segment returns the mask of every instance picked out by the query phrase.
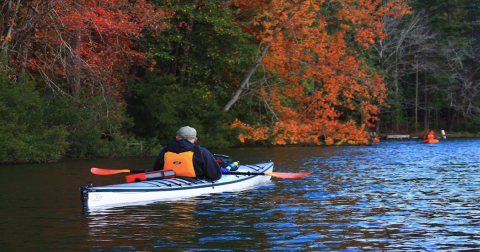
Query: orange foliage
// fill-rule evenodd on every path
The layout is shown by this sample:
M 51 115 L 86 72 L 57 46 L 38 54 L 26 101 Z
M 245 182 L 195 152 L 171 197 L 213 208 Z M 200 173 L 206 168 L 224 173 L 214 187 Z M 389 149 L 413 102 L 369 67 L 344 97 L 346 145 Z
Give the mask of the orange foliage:
M 277 120 L 269 126 L 261 125 L 248 125 L 237 120 L 230 126 L 243 128 L 248 133 L 239 135 L 239 141 L 251 140 L 255 141 L 268 139 L 274 144 L 282 145 L 303 143 L 320 144 L 368 143 L 369 138 L 367 132 L 369 126 L 378 119 L 379 105 L 383 105 L 386 94 L 385 86 L 380 75 L 372 72 L 366 67 L 356 50 L 369 47 L 376 39 L 385 37 L 382 27 L 382 19 L 386 14 L 398 17 L 408 13 L 407 1 L 386 0 L 365 0 L 355 1 L 333 0 L 328 2 L 311 0 L 301 1 L 287 1 L 281 0 L 263 1 L 259 0 L 251 1 L 233 0 L 232 5 L 242 11 L 256 13 L 253 24 L 244 29 L 256 36 L 261 45 L 269 44 L 269 52 L 262 61 L 263 65 L 271 74 L 275 74 L 283 80 L 283 84 L 269 85 L 269 89 L 261 89 L 262 96 L 267 98 L 271 111 Z M 348 39 L 350 33 L 354 35 L 354 43 Z M 352 111 L 353 116 L 349 116 L 345 111 Z

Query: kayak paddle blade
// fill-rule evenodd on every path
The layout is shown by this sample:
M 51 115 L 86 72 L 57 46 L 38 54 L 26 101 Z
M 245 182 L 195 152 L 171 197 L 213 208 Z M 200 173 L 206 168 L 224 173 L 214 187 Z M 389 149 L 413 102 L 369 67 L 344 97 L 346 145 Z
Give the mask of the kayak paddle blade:
M 91 173 L 98 175 L 111 175 L 126 172 L 130 172 L 130 170 L 125 170 L 127 169 L 121 170 L 113 170 L 98 168 L 91 168 Z
M 265 175 L 267 175 L 279 178 L 299 178 L 310 174 L 314 172 L 297 173 L 287 173 L 275 172 L 271 172 L 269 173 L 265 173 Z

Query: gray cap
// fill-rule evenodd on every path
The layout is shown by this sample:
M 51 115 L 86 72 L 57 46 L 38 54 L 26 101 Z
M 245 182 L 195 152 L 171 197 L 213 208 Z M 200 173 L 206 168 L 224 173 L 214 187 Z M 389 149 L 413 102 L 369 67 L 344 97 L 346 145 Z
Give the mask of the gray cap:
M 196 136 L 197 133 L 195 129 L 189 126 L 184 126 L 177 131 L 177 135 L 179 138 L 183 138 L 189 140 L 193 140 L 197 137 Z

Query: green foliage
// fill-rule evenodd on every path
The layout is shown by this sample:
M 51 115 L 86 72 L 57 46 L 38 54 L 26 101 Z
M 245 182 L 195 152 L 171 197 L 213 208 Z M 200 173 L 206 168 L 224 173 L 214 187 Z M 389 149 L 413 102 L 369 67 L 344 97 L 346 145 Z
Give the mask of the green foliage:
M 65 157 L 75 158 L 96 157 L 155 156 L 162 147 L 154 139 L 140 140 L 126 134 L 124 130 L 132 126 L 132 119 L 125 117 L 125 106 L 120 105 L 111 97 L 95 96 L 87 98 L 57 97 L 46 99 L 35 90 L 35 83 L 27 81 L 12 82 L 4 75 L 0 75 L 0 125 L 0 164 L 17 163 L 27 163 L 55 161 Z
M 35 89 L 35 83 L 28 81 L 10 82 L 6 75 L 0 74 L 0 115 L 0 133 L 0 163 L 4 164 L 11 163 L 22 163 L 45 162 L 54 161 L 60 159 L 65 152 L 68 146 L 67 139 L 67 131 L 57 125 L 50 124 L 45 119 L 47 105 Z
M 188 89 L 176 84 L 172 76 L 162 77 L 155 73 L 151 73 L 146 76 L 143 81 L 135 83 L 130 85 L 130 93 L 127 98 L 128 106 L 128 113 L 133 116 L 135 125 L 131 130 L 137 137 L 146 139 L 157 138 L 162 145 L 166 145 L 175 140 L 176 131 L 181 127 L 187 125 L 196 128 L 199 139 L 197 143 L 206 147 L 226 147 L 232 145 L 226 131 L 223 127 L 227 121 L 233 120 L 232 115 L 227 116 L 221 111 L 221 107 L 217 102 L 218 99 L 213 92 L 207 90 L 200 85 L 194 88 Z
M 228 115 L 221 111 L 223 107 L 236 91 L 237 85 L 251 64 L 256 48 L 252 42 L 253 38 L 249 34 L 242 31 L 241 26 L 236 20 L 235 13 L 224 7 L 224 1 L 213 0 L 200 2 L 176 1 L 157 1 L 157 5 L 170 10 L 176 13 L 166 22 L 171 25 L 169 30 L 163 33 L 158 37 L 149 37 L 144 41 L 145 47 L 149 48 L 156 63 L 155 71 L 142 75 L 140 81 L 130 83 L 127 96 L 128 112 L 134 119 L 135 126 L 129 131 L 142 139 L 156 138 L 163 146 L 173 141 L 177 130 L 184 125 L 189 125 L 196 128 L 199 139 L 197 143 L 206 147 L 227 147 L 235 144 L 235 137 L 231 135 L 225 125 L 234 120 L 237 115 L 235 111 L 229 111 Z
M 58 98 L 52 101 L 48 108 L 48 115 L 47 120 L 56 125 L 61 125 L 69 131 L 68 140 L 70 143 L 70 147 L 65 155 L 72 158 L 95 157 L 114 157 L 137 156 L 154 156 L 160 147 L 150 142 L 141 141 L 127 135 L 124 130 L 132 126 L 132 119 L 125 117 L 125 105 L 118 104 L 112 97 L 94 96 L 84 99 L 69 97 Z
M 167 21 L 171 24 L 171 29 L 161 34 L 159 38 L 149 38 L 146 43 L 157 64 L 156 68 L 165 76 L 173 77 L 180 88 L 186 89 L 190 86 L 209 90 L 219 94 L 219 103 L 225 103 L 233 94 L 236 88 L 235 83 L 239 83 L 245 72 L 249 68 L 256 49 L 252 36 L 242 31 L 241 24 L 236 22 L 235 13 L 227 8 L 222 8 L 225 1 L 211 0 L 198 3 L 194 1 L 158 1 L 158 6 L 167 7 L 176 14 Z
M 471 35 L 472 20 L 475 20 L 479 13 L 478 6 L 479 2 L 475 0 L 451 0 L 447 1 L 439 0 L 416 0 L 411 3 L 416 10 L 427 10 L 429 22 L 435 30 L 441 30 L 445 36 L 463 37 L 461 36 L 467 37 Z

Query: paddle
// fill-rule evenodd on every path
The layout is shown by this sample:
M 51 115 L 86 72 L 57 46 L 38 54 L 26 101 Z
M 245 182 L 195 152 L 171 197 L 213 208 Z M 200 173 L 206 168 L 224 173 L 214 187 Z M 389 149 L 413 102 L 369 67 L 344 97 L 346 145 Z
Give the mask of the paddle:
M 299 178 L 310 174 L 314 172 L 296 173 L 285 173 L 275 172 L 265 173 L 243 172 L 227 172 L 221 174 L 228 175 L 251 175 L 249 176 L 263 175 L 275 177 L 280 178 Z M 91 168 L 91 173 L 98 175 L 111 175 L 121 173 L 142 173 L 146 171 L 144 170 L 127 170 L 129 169 L 116 170 L 97 168 Z
M 130 169 L 116 170 L 107 169 L 97 168 L 91 168 L 91 173 L 98 175 L 111 175 L 121 173 L 143 173 L 147 171 L 149 170 L 128 170 Z

